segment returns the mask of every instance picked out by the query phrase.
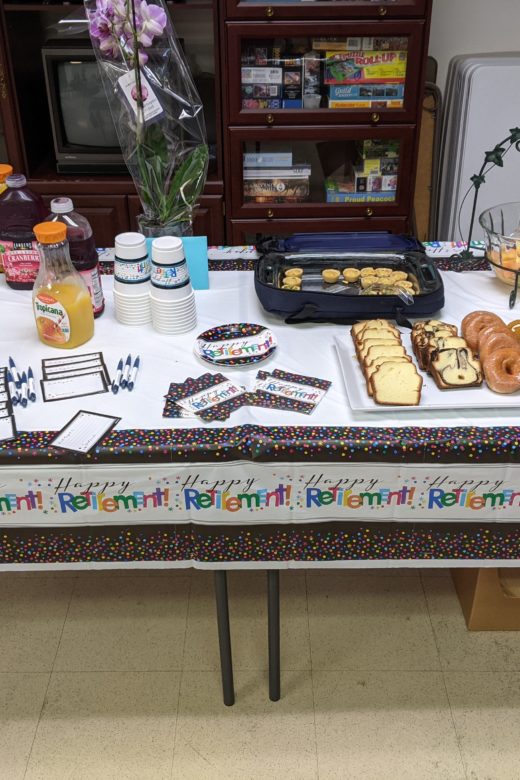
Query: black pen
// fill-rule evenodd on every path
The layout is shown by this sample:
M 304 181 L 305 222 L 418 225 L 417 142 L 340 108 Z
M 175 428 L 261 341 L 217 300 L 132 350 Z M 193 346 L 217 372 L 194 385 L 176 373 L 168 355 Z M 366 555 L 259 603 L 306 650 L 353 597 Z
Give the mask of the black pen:
M 121 358 L 118 363 L 117 368 L 116 376 L 112 383 L 111 389 L 113 394 L 117 394 L 118 392 L 122 377 L 123 371 L 123 359 Z
M 28 367 L 28 396 L 30 401 L 32 402 L 36 401 L 36 396 L 33 371 L 31 367 Z
M 140 358 L 138 355 L 134 362 L 127 385 L 129 391 L 133 390 L 137 375 L 140 364 Z
M 13 359 L 9 356 L 9 365 L 14 384 L 17 389 L 20 389 L 21 385 L 21 378 Z
M 20 402 L 23 408 L 27 407 L 28 403 L 28 381 L 26 372 L 24 371 L 21 375 L 21 398 Z
M 125 364 L 123 375 L 120 384 L 121 389 L 124 389 L 127 385 L 130 372 L 132 363 L 131 354 L 128 354 Z

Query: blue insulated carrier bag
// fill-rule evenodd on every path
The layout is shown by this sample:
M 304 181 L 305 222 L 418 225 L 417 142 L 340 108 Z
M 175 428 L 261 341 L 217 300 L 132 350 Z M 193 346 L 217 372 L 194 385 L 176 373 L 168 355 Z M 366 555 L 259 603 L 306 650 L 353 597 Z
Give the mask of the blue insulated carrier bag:
M 283 317 L 287 323 L 312 322 L 331 322 L 349 324 L 359 320 L 382 317 L 392 319 L 405 326 L 410 326 L 409 319 L 429 316 L 439 311 L 444 306 L 444 291 L 442 279 L 433 261 L 427 257 L 421 244 L 413 237 L 382 233 L 297 234 L 287 239 L 272 238 L 263 240 L 257 247 L 260 254 L 255 266 L 255 289 L 264 309 Z M 288 278 L 295 273 L 301 281 L 298 286 Z M 321 274 L 326 270 L 330 271 L 325 276 L 334 278 L 328 283 Z

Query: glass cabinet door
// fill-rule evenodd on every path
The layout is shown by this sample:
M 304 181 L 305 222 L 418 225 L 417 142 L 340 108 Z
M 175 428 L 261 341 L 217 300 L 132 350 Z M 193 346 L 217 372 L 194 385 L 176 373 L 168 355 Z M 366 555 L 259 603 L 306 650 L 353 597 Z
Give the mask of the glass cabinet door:
M 414 121 L 420 73 L 420 54 L 425 25 L 421 22 L 394 22 L 384 25 L 384 33 L 374 36 L 374 25 L 355 23 L 275 23 L 268 25 L 231 23 L 227 25 L 230 79 L 228 83 L 231 124 L 305 124 L 321 122 L 342 124 Z
M 429 0 L 226 0 L 226 13 L 228 18 L 241 18 L 270 19 L 322 17 L 329 18 L 359 18 L 380 19 L 396 17 L 418 17 L 424 14 Z
M 331 128 L 298 128 L 297 135 L 288 128 L 231 130 L 230 156 L 232 187 L 232 218 L 270 218 L 398 215 L 408 213 L 413 127 L 373 129 Z

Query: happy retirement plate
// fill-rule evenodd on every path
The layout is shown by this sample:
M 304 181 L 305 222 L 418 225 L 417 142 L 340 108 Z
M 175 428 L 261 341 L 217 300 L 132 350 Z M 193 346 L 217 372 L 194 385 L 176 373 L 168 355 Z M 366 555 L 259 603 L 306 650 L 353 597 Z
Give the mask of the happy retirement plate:
M 250 323 L 233 323 L 214 327 L 200 334 L 197 338 L 195 346 L 195 351 L 198 356 L 205 361 L 213 364 L 225 366 L 236 366 L 256 363 L 266 359 L 273 353 L 277 345 L 276 339 L 271 330 L 261 325 Z

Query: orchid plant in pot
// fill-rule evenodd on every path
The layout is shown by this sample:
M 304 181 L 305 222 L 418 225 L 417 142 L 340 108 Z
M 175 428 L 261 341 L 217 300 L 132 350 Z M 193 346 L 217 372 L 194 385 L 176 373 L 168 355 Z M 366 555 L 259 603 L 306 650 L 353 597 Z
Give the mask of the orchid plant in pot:
M 192 235 L 192 213 L 205 183 L 208 161 L 208 151 L 202 104 L 183 53 L 180 47 L 163 0 L 154 0 L 153 4 L 145 0 L 84 0 L 89 24 L 89 31 L 125 162 L 133 179 L 144 211 L 138 218 L 140 230 L 146 235 Z

